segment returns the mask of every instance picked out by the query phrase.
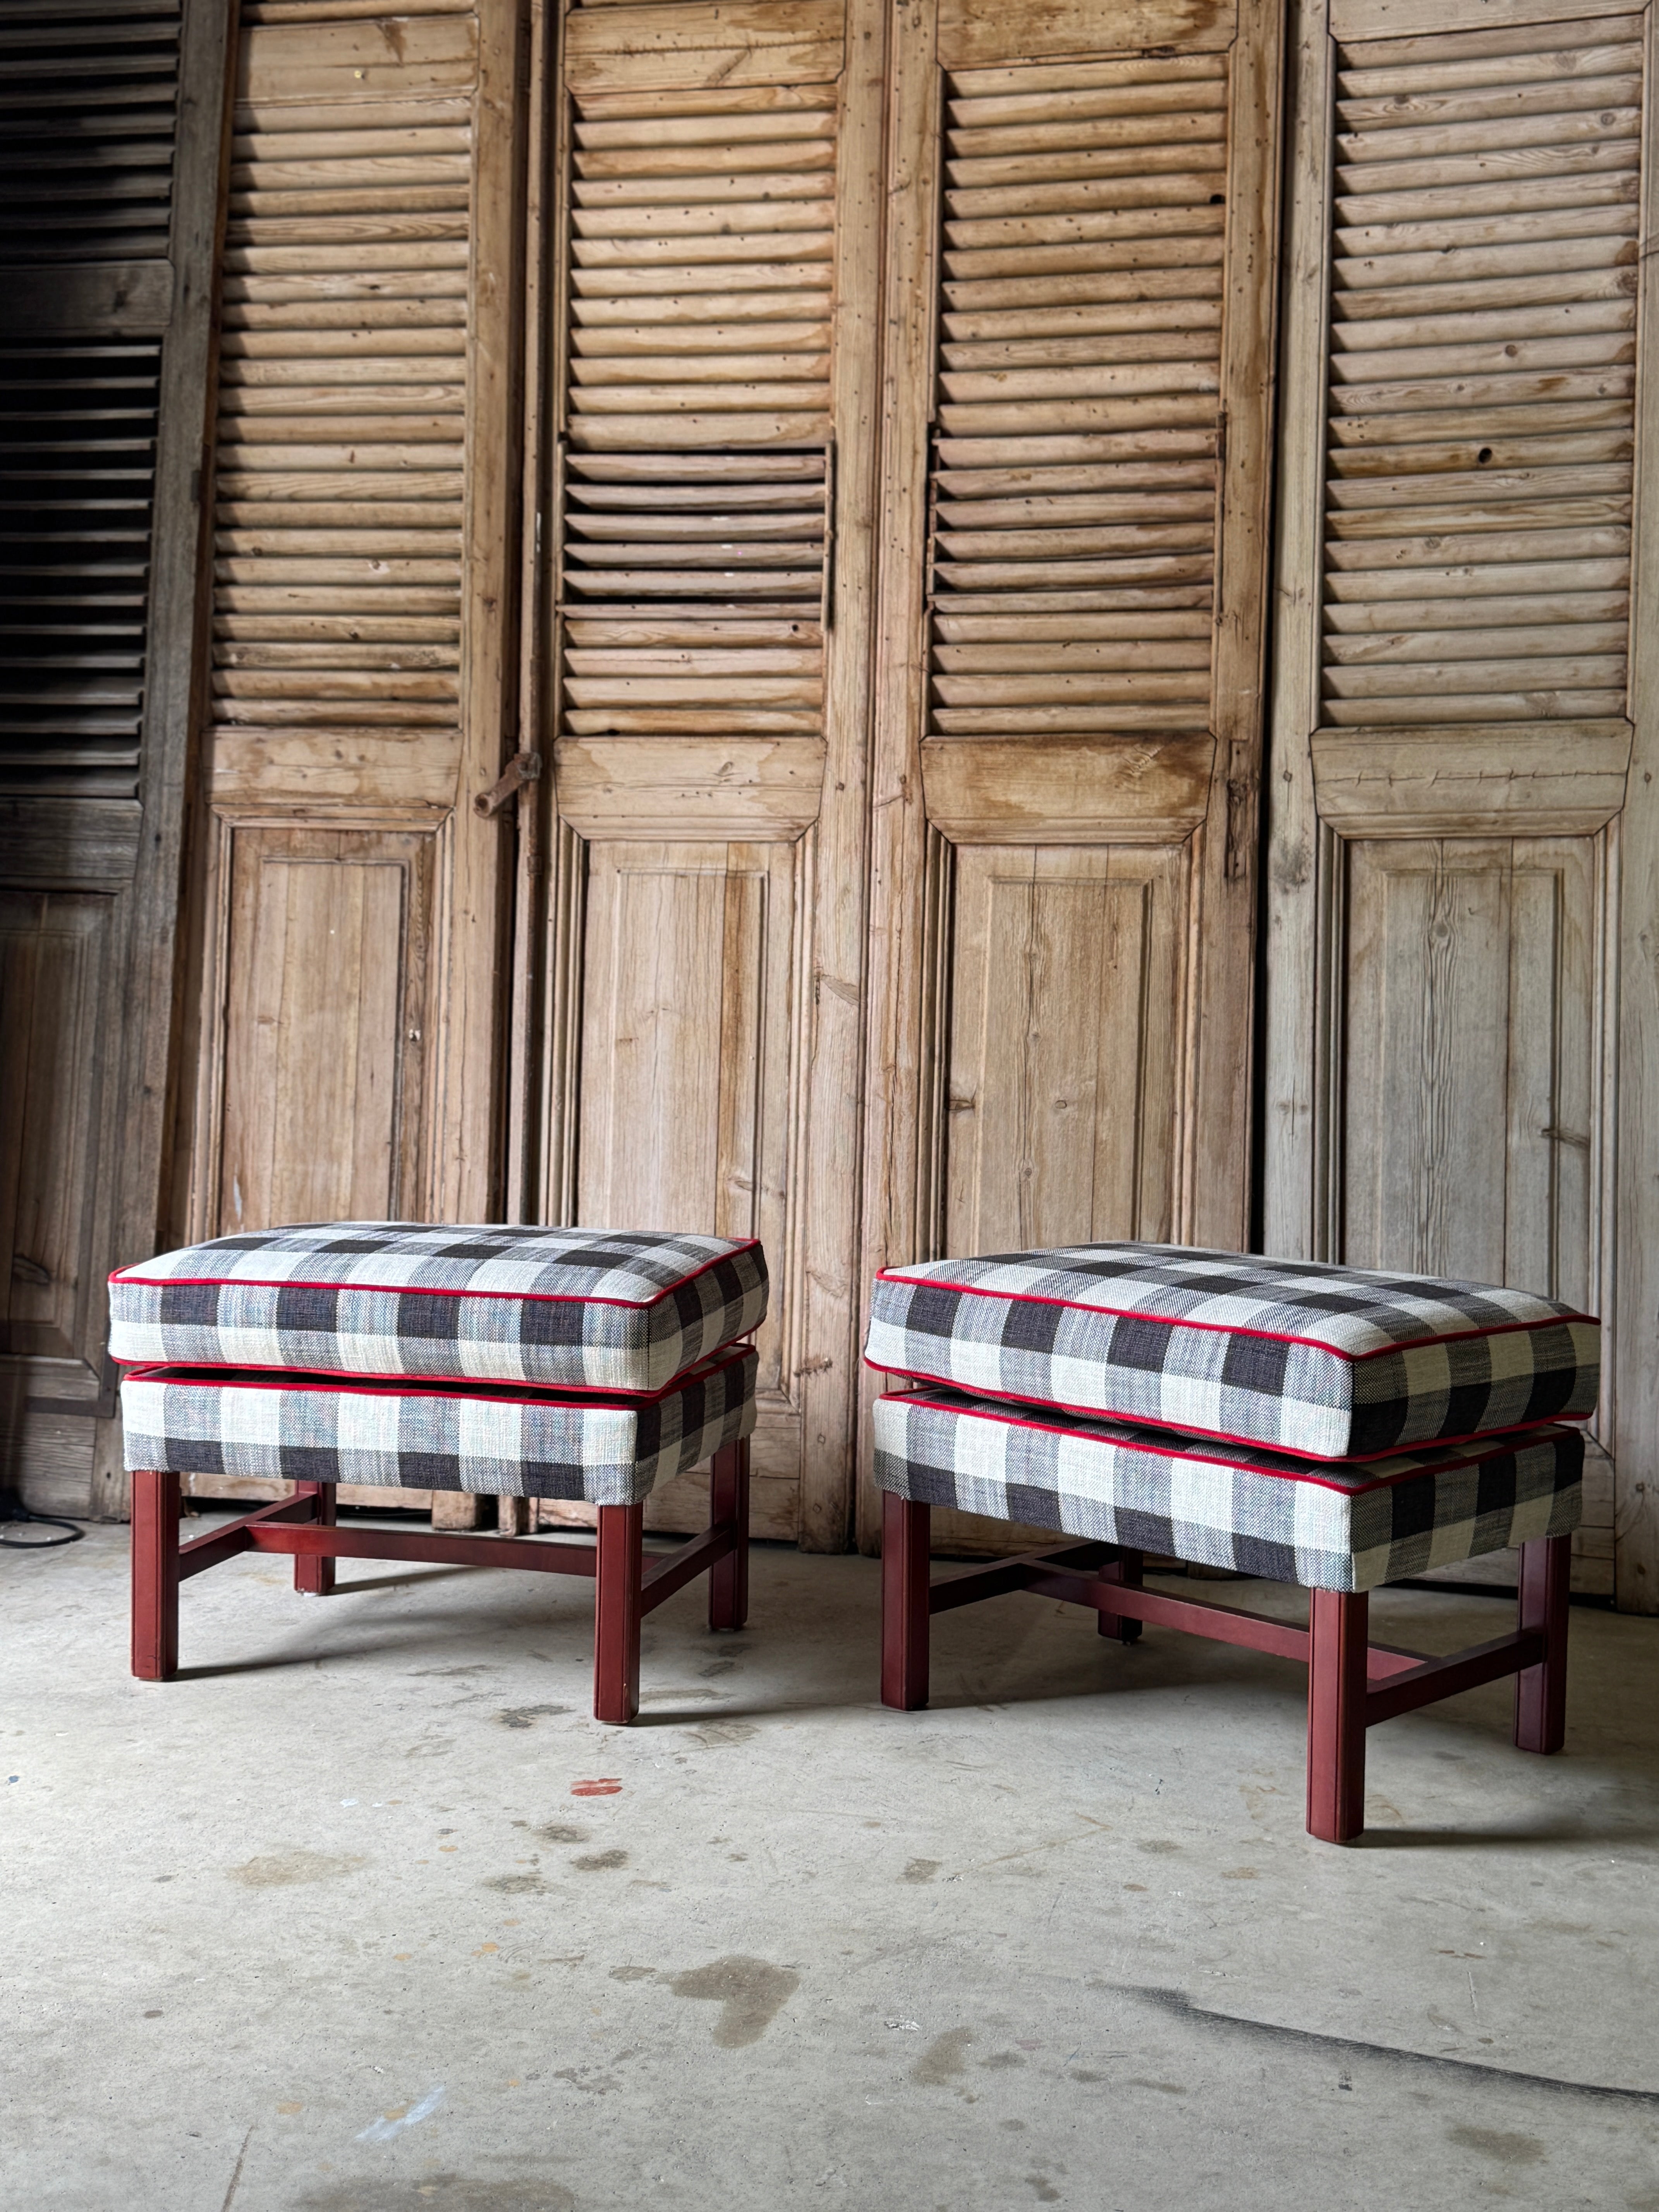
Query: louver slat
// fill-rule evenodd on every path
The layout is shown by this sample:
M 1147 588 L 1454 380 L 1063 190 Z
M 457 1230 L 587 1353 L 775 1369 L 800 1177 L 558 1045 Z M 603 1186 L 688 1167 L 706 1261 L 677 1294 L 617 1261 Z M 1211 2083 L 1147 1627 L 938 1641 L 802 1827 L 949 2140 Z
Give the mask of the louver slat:
M 1546 28 L 1350 46 L 1339 72 L 1325 558 L 1322 720 L 1337 727 L 1524 722 L 1620 717 L 1626 709 L 1642 58 L 1638 21 L 1614 17 L 1595 26 L 1595 44 Z
M 37 797 L 131 799 L 137 796 L 145 654 L 145 630 L 160 351 L 158 343 L 9 346 L 0 349 L 0 791 Z
M 1226 132 L 1226 60 L 1211 57 L 962 72 L 948 78 L 937 428 L 931 492 L 931 733 L 948 737 L 1202 731 L 1209 726 Z
M 27 799 L 132 800 L 138 788 L 161 344 L 155 337 L 171 305 L 168 251 L 179 33 L 179 0 L 13 0 L 0 24 L 0 258 L 26 304 L 0 353 L 0 793 Z M 143 337 L 125 337 L 110 304 L 142 297 L 151 311 Z
M 310 97 L 297 46 L 283 45 L 295 67 L 262 53 L 262 27 L 352 18 L 349 0 L 325 9 L 258 0 L 248 10 L 248 57 L 234 122 L 226 243 L 215 513 L 213 720 L 224 730 L 372 730 L 377 738 L 458 728 L 472 124 L 471 96 L 447 82 L 428 92 L 416 65 L 372 101 Z M 459 9 L 422 8 L 422 15 L 448 14 L 465 45 L 475 27 Z
M 828 459 L 836 108 L 822 90 L 777 86 L 726 94 L 595 95 L 580 102 L 574 127 L 561 599 L 566 612 L 560 729 L 568 736 L 816 735 L 822 729 L 824 589 L 831 483 Z
M 11 0 L 0 21 L 0 264 L 46 265 L 164 258 L 168 246 L 179 27 L 178 0 Z

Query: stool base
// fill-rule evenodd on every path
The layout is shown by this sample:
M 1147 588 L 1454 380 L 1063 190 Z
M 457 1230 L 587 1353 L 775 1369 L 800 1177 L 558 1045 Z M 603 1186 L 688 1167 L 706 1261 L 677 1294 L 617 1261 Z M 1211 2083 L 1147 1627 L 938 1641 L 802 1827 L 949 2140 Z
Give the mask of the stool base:
M 1312 1590 L 1309 1628 L 1142 1588 L 1142 1555 L 1126 1547 L 1082 1540 L 929 1580 L 929 1506 L 884 1494 L 882 1702 L 898 1710 L 918 1710 L 927 1702 L 929 1626 L 933 1614 L 1020 1589 L 1095 1609 L 1103 1632 L 1131 1642 L 1144 1621 L 1297 1660 L 1309 1667 L 1307 1828 L 1319 1840 L 1349 1844 L 1364 1832 L 1365 1732 L 1372 1725 L 1506 1675 L 1516 1676 L 1516 1744 L 1522 1749 L 1552 1754 L 1564 1744 L 1571 1536 L 1541 1539 L 1523 1544 L 1516 1632 L 1443 1658 L 1368 1642 L 1368 1594 Z
M 594 1714 L 601 1722 L 624 1726 L 638 1714 L 640 1627 L 644 1617 L 702 1572 L 709 1573 L 709 1628 L 731 1632 L 744 1626 L 748 1601 L 750 1445 L 744 1439 L 717 1451 L 712 1462 L 710 1528 L 670 1553 L 645 1559 L 642 1504 L 599 1507 L 597 1544 L 592 1547 L 531 1537 L 342 1527 L 337 1522 L 334 1485 L 296 1483 L 293 1495 L 185 1545 L 179 1543 L 180 1480 L 178 1474 L 142 1468 L 132 1473 L 131 1667 L 139 1680 L 167 1680 L 178 1671 L 179 1583 L 247 1551 L 292 1555 L 296 1590 L 321 1596 L 334 1591 L 334 1561 L 352 1558 L 525 1569 L 587 1577 L 596 1582 Z

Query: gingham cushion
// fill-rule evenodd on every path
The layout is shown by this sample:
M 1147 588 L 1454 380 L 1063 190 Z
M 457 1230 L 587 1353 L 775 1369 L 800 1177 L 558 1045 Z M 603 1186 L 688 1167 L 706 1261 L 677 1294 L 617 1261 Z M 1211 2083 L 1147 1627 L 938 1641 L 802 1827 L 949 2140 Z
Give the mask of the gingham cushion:
M 690 1470 L 754 1429 L 757 1354 L 746 1348 L 702 1364 L 656 1398 L 609 1401 L 482 1384 L 377 1383 L 331 1376 L 240 1373 L 184 1366 L 141 1367 L 125 1376 L 121 1391 L 127 1468 L 195 1475 L 346 1483 L 628 1504 L 642 1500 L 658 1483 Z
M 983 1395 L 1151 1424 L 1316 1458 L 1363 1458 L 1409 1446 L 1589 1416 L 1596 1403 L 1600 1325 L 1571 1308 L 1522 1291 L 1170 1246 L 1124 1243 L 925 1263 L 886 1270 L 876 1279 L 866 1357 L 873 1367 Z
M 876 1481 L 884 1489 L 909 1498 L 1306 1586 L 1355 1592 L 1533 1539 L 1569 1533 L 1581 1520 L 1583 1442 L 1580 1430 L 1549 1427 L 1460 1448 L 1413 1451 L 1366 1463 L 1310 1464 L 1249 1448 L 1205 1443 L 1125 1425 L 1077 1419 L 1060 1423 L 935 1389 L 878 1400 L 874 1422 Z
M 768 1273 L 760 1243 L 692 1235 L 504 1226 L 440 1226 L 366 1222 L 296 1227 L 227 1237 L 120 1270 L 111 1279 L 111 1353 L 118 1360 L 506 1381 L 611 1393 L 659 1391 L 700 1359 L 755 1330 L 767 1312 Z

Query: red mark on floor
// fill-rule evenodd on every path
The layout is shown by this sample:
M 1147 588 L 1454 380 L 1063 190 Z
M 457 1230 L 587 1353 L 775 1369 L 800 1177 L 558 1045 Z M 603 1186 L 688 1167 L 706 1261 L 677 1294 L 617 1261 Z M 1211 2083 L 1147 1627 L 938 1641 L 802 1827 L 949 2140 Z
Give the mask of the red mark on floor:
M 580 1781 L 572 1785 L 570 1793 L 573 1796 L 582 1797 L 599 1796 L 620 1793 L 623 1786 L 620 1779 L 607 1778 Z

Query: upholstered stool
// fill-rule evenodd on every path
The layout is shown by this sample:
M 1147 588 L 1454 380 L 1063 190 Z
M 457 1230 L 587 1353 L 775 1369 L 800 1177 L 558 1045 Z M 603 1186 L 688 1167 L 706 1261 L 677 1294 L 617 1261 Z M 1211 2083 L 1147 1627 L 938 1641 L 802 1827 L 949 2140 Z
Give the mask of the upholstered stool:
M 926 1704 L 930 1616 L 1002 1591 L 1025 1589 L 1095 1608 L 1103 1631 L 1131 1643 L 1149 1621 L 1305 1661 L 1310 1668 L 1308 1827 L 1324 1840 L 1350 1841 L 1362 1831 L 1365 1728 L 1504 1674 L 1517 1675 L 1516 1743 L 1540 1753 L 1559 1749 L 1564 1734 L 1570 1534 L 1581 1517 L 1583 1438 L 1575 1426 L 1595 1403 L 1600 1337 L 1595 1322 L 1553 1302 L 1510 1291 L 1162 1247 L 1112 1245 L 956 1261 L 891 1271 L 877 1280 L 866 1355 L 872 1365 L 918 1378 L 922 1387 L 876 1404 L 876 1478 L 884 1497 L 884 1701 L 909 1710 Z M 1443 1660 L 1367 1643 L 1367 1595 L 1372 1588 L 1513 1545 L 1522 1547 L 1517 1632 Z M 1142 1588 L 1146 1552 L 1303 1585 L 1312 1592 L 1309 1629 Z M 1053 1529 L 1077 1541 L 929 1581 L 927 1522 L 934 1504 Z
M 748 1439 L 755 1424 L 756 1356 L 745 1340 L 765 1316 L 768 1276 L 759 1245 L 707 1237 L 505 1228 L 344 1224 L 228 1237 L 124 1271 L 112 1279 L 112 1352 L 129 1368 L 122 1390 L 127 1464 L 133 1475 L 133 1672 L 158 1680 L 177 1671 L 179 1583 L 248 1549 L 292 1554 L 296 1589 L 325 1595 L 341 1556 L 516 1566 L 597 1578 L 595 1717 L 623 1724 L 636 1714 L 641 1616 L 707 1570 L 711 1628 L 741 1628 L 747 1604 Z M 341 1483 L 590 1503 L 598 1508 L 598 1544 L 338 1526 L 334 1487 Z M 712 1460 L 711 1527 L 700 1537 L 647 1565 L 642 1551 L 643 1502 L 657 1484 Z M 178 1540 L 182 1477 L 285 1480 L 294 1494 L 190 1543 Z

